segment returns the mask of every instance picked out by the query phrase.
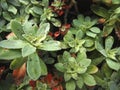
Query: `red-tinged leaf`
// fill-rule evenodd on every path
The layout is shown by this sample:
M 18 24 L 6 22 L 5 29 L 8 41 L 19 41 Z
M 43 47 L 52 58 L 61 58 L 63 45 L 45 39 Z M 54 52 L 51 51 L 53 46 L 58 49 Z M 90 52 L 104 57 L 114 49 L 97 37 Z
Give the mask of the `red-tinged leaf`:
M 32 80 L 31 81 L 30 79 L 29 84 L 31 87 L 36 87 L 36 81 Z
M 60 35 L 60 31 L 56 31 L 54 34 L 54 38 L 58 37 Z
M 71 25 L 70 24 L 66 24 L 64 25 L 66 29 L 69 29 Z
M 98 18 L 98 23 L 103 24 L 104 24 L 106 20 L 104 18 L 100 18 L 99 20 Z
M 60 16 L 62 16 L 64 14 L 63 10 L 56 10 L 56 13 Z
M 69 6 L 67 5 L 63 5 L 62 8 L 65 9 L 69 9 Z M 65 1 L 66 0 L 64 0 L 64 1 Z
M 61 84 L 60 85 L 52 88 L 52 90 L 63 90 L 63 88 Z
M 53 78 L 52 74 L 48 74 L 44 79 L 47 83 L 51 83 L 51 82 Z
M 16 37 L 14 33 L 12 32 L 10 33 L 6 36 L 6 39 L 10 39 L 14 37 Z
M 26 73 L 26 64 L 24 63 L 20 68 L 13 70 L 13 77 L 15 78 L 16 82 L 19 82 L 20 84 L 20 82 L 24 77 Z
M 5 69 L 5 66 L 1 66 L 3 67 L 0 67 L 0 76 L 2 74 Z

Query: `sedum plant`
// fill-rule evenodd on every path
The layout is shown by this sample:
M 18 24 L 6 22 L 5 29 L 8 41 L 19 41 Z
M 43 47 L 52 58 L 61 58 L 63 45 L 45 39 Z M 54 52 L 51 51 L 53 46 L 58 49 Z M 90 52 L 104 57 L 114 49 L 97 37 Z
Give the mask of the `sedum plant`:
M 89 1 L 81 0 L 0 0 L 0 90 L 114 90 L 112 89 L 119 90 L 120 88 L 119 76 L 120 72 L 120 45 L 119 41 L 120 35 L 120 0 L 93 0 Z
M 78 52 L 77 56 L 76 57 L 72 57 L 70 53 L 66 51 L 63 54 L 63 56 L 58 56 L 58 58 L 59 62 L 55 64 L 55 67 L 60 71 L 64 73 L 64 77 L 66 84 L 66 90 L 73 90 L 77 87 L 81 89 L 83 86 L 85 84 L 89 86 L 92 86 L 96 84 L 96 81 L 95 81 L 93 76 L 91 74 L 95 73 L 96 71 L 97 73 L 97 67 L 93 65 L 91 65 L 91 59 L 88 59 L 84 50 L 82 54 L 82 52 Z

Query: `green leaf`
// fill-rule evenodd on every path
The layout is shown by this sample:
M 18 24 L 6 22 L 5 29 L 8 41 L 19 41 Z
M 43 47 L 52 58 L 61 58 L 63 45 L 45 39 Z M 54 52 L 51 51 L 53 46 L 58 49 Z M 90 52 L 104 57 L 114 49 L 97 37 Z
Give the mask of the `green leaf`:
M 79 52 L 77 55 L 76 59 L 79 63 L 81 59 L 83 59 L 87 58 L 86 52 L 81 52 L 83 53 Z
M 21 5 L 19 1 L 17 0 L 8 0 L 7 3 L 8 1 L 11 5 L 16 6 L 20 6 Z
M 10 60 L 13 59 L 17 58 L 22 57 L 21 52 L 20 50 L 12 50 L 0 48 L 0 59 Z
M 57 27 L 61 27 L 61 23 L 58 19 L 52 18 L 51 17 L 51 23 L 55 26 Z
M 100 29 L 97 27 L 93 27 L 89 29 L 91 30 L 89 31 L 91 31 L 97 34 L 98 33 L 100 33 Z
M 8 11 L 13 13 L 14 15 L 17 14 L 17 10 L 14 6 L 10 5 L 8 9 Z
M 68 31 L 66 35 L 64 36 L 64 40 L 66 43 L 74 41 L 74 35 L 73 37 L 72 32 Z
M 114 70 L 118 71 L 120 68 L 120 63 L 118 62 L 116 62 L 112 60 L 107 58 L 106 61 L 109 67 Z
M 22 58 L 17 58 L 13 60 L 10 65 L 10 69 L 14 70 L 15 69 L 19 68 L 20 67 L 25 63 L 26 59 Z
M 103 47 L 99 42 L 95 41 L 95 46 L 98 51 L 104 56 L 107 57 L 106 51 L 105 51 Z
M 83 75 L 83 79 L 85 84 L 89 86 L 93 86 L 96 85 L 96 82 L 93 76 L 89 74 L 87 74 L 87 73 Z
M 4 40 L 0 42 L 0 47 L 11 49 L 18 49 L 22 48 L 27 44 L 23 41 L 21 40 Z
M 29 77 L 33 80 L 37 80 L 41 75 L 41 69 L 42 67 L 40 65 L 40 60 L 38 55 L 36 54 L 38 53 L 35 53 L 33 54 L 28 57 L 27 64 L 27 72 Z
M 120 0 L 112 0 L 112 4 L 120 4 Z
M 23 30 L 25 33 L 26 34 L 35 35 L 36 32 L 38 28 L 36 27 L 38 27 L 35 23 L 35 22 L 30 21 L 26 21 L 23 25 Z
M 104 81 L 106 80 L 102 80 L 101 77 L 100 77 L 96 75 L 94 75 L 95 80 L 97 83 L 97 85 L 99 85 L 103 87 L 106 87 L 108 84 L 109 83 Z
M 61 43 L 59 41 L 55 41 L 51 40 L 52 41 L 45 42 L 41 44 L 39 49 L 45 50 L 48 51 L 52 51 L 61 50 L 62 46 L 61 48 Z
M 75 90 L 76 86 L 74 81 L 73 80 L 69 80 L 71 81 L 66 82 L 66 90 Z
M 70 53 L 66 51 L 65 50 L 63 54 L 63 58 L 66 62 L 71 56 Z M 60 61 L 61 61 L 61 60 L 60 59 Z
M 88 66 L 87 71 L 87 73 L 92 74 L 96 73 L 98 70 L 97 66 L 93 65 L 89 65 L 91 66 Z
M 3 17 L 8 21 L 10 21 L 12 19 L 11 15 L 7 12 L 3 12 Z
M 49 0 L 42 0 L 42 2 L 47 9 L 49 5 Z
M 83 87 L 84 83 L 83 78 L 81 77 L 79 77 L 76 82 L 77 86 L 81 89 Z
M 19 39 L 23 39 L 22 34 L 24 34 L 24 32 L 22 26 L 18 21 L 14 20 L 12 20 L 11 23 L 11 29 L 13 33 L 14 31 L 14 33 Z
M 117 49 L 117 50 L 116 54 L 119 55 L 120 55 L 120 47 L 119 47 L 115 49 Z
M 79 63 L 81 63 L 79 64 L 85 66 L 83 67 L 88 67 L 90 65 L 91 61 L 91 59 L 81 59 Z
M 53 64 L 55 62 L 54 58 L 50 57 L 49 57 L 45 55 L 44 59 L 43 57 L 45 63 L 48 64 Z
M 3 10 L 7 10 L 8 9 L 8 5 L 6 1 L 7 0 L 1 0 L 0 3 L 2 9 L 3 7 Z
M 87 67 L 82 65 L 79 65 L 79 68 L 77 69 L 77 73 L 82 74 L 86 72 L 87 71 Z
M 65 72 L 65 69 L 62 63 L 56 63 L 55 66 L 55 68 L 61 72 Z
M 76 31 L 78 32 L 75 34 L 77 39 L 82 39 L 84 35 L 84 34 L 82 30 L 78 30 L 80 31 Z
M 97 65 L 101 63 L 103 62 L 101 61 L 105 60 L 105 57 L 104 56 L 99 56 L 101 57 L 98 57 L 94 59 L 92 59 L 92 64 Z
M 64 72 L 64 77 L 65 81 L 68 81 L 72 78 L 71 74 L 65 73 Z
M 85 66 L 83 67 L 88 67 L 90 65 L 91 61 L 91 59 L 87 59 L 86 53 L 84 52 L 80 53 L 79 52 L 76 59 L 78 63 L 81 63 L 79 64 Z
M 94 46 L 94 40 L 90 38 L 85 38 L 85 41 L 84 45 L 87 49 L 87 47 L 91 47 Z
M 107 63 L 104 63 L 101 68 L 101 70 L 105 75 L 108 79 L 110 78 L 113 72 L 113 70 L 112 69 L 108 67 Z
M 95 38 L 97 34 L 96 34 L 92 32 L 88 31 L 87 30 L 86 35 L 90 37 Z
M 38 4 L 40 3 L 36 0 L 30 0 L 32 4 Z
M 39 58 L 40 62 L 41 70 L 41 75 L 47 75 L 47 66 L 46 65 L 41 58 Z
M 37 34 L 37 36 L 43 38 L 43 41 L 45 39 L 47 34 L 48 34 L 50 28 L 50 24 L 49 23 L 43 23 L 43 24 L 40 24 L 40 28 L 38 29 Z M 44 37 L 44 38 L 43 37 Z
M 107 9 L 104 8 L 97 5 L 92 5 L 92 7 L 91 8 L 94 13 L 104 18 L 109 18 L 109 14 Z
M 28 56 L 36 51 L 36 48 L 29 44 L 28 44 L 22 48 L 22 56 L 24 57 Z
M 29 0 L 19 0 L 19 2 L 25 5 L 29 4 Z
M 105 50 L 107 51 L 111 49 L 113 45 L 114 41 L 114 38 L 112 36 L 108 36 L 105 40 Z
M 103 36 L 107 36 L 113 31 L 114 25 L 104 25 L 103 30 Z
M 75 27 L 79 27 L 80 25 L 80 20 L 74 19 L 73 22 L 73 26 Z M 84 20 L 84 17 L 83 18 Z
M 39 7 L 35 6 L 31 8 L 33 11 L 35 13 L 39 15 L 42 15 L 43 11 L 42 7 Z
M 118 84 L 117 85 L 116 81 L 111 81 L 107 84 L 109 85 L 109 90 L 119 90 L 120 88 Z
M 116 8 L 118 9 L 114 9 L 116 10 L 114 11 L 116 14 L 120 14 L 120 7 Z

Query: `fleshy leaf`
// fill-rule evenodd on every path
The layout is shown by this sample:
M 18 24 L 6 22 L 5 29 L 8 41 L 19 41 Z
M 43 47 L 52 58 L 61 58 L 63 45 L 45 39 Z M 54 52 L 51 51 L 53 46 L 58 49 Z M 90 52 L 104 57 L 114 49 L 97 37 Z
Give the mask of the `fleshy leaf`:
M 71 74 L 65 73 L 64 72 L 64 77 L 65 81 L 68 81 L 72 78 Z
M 92 32 L 88 31 L 87 30 L 86 35 L 90 37 L 95 38 L 97 34 L 96 34 Z
M 76 82 L 77 86 L 81 89 L 83 87 L 84 83 L 83 78 L 81 77 L 79 77 Z
M 119 6 L 116 10 L 115 8 L 115 13 L 118 14 L 120 14 L 120 8 Z
M 74 81 L 73 80 L 69 80 L 71 81 L 66 82 L 66 90 L 75 90 L 76 86 Z
M 81 53 L 80 51 L 77 55 L 76 59 L 79 63 L 81 59 L 83 59 L 87 58 L 87 56 L 85 52 Z
M 56 63 L 55 65 L 56 69 L 62 72 L 65 72 L 65 69 L 62 63 Z
M 22 57 L 21 52 L 20 50 L 12 50 L 0 48 L 0 59 L 10 60 L 13 59 L 20 57 Z
M 95 45 L 96 49 L 104 56 L 107 57 L 106 51 L 105 50 L 102 45 L 98 42 L 96 40 Z
M 114 70 L 118 71 L 120 68 L 120 63 L 118 62 L 116 62 L 110 59 L 106 59 L 106 61 L 109 67 Z
M 47 34 L 48 34 L 50 28 L 50 24 L 48 23 L 42 23 L 44 24 L 40 24 L 40 27 L 37 32 L 37 36 L 40 38 L 42 38 L 42 40 L 41 41 L 45 39 Z
M 33 11 L 35 13 L 39 15 L 41 15 L 43 12 L 42 8 L 35 6 L 31 8 Z
M 108 12 L 107 14 L 108 10 L 102 7 L 96 5 L 92 5 L 92 7 L 91 8 L 94 13 L 102 17 L 107 18 L 109 17 L 109 13 Z
M 41 75 L 47 75 L 47 66 L 46 65 L 41 58 L 39 58 L 40 62 L 41 70 Z
M 90 28 L 90 32 L 91 31 L 95 33 L 100 33 L 100 29 L 97 27 L 94 27 Z
M 38 53 L 35 53 L 33 54 L 28 57 L 27 64 L 27 71 L 28 75 L 31 79 L 36 80 L 41 76 L 41 69 L 39 57 L 37 54 Z
M 14 33 L 18 38 L 23 39 L 22 34 L 24 34 L 24 32 L 21 24 L 17 21 L 16 20 L 12 20 L 11 23 L 11 29 L 13 33 L 14 31 Z
M 7 12 L 3 12 L 3 16 L 6 20 L 10 21 L 12 19 L 11 15 Z
M 105 50 L 107 50 L 107 51 L 111 49 L 112 47 L 114 42 L 114 38 L 112 36 L 108 36 L 105 41 Z
M 89 86 L 93 86 L 96 85 L 96 82 L 93 76 L 89 74 L 88 75 L 87 73 L 83 75 L 84 83 Z
M 104 25 L 103 32 L 103 36 L 105 36 L 105 37 L 109 35 L 112 31 L 114 27 L 114 25 Z
M 73 37 L 72 32 L 68 31 L 66 35 L 64 36 L 64 40 L 67 44 L 69 41 L 69 43 L 73 41 L 74 41 L 74 35 Z
M 111 76 L 113 72 L 114 71 L 110 68 L 109 67 L 107 64 L 108 63 L 104 63 L 101 68 L 101 70 L 105 75 L 105 76 L 109 78 L 110 76 L 111 78 Z
M 25 57 L 35 52 L 36 50 L 36 48 L 29 44 L 28 44 L 22 48 L 22 56 Z
M 92 74 L 96 73 L 98 70 L 98 68 L 94 65 L 90 65 L 89 67 L 88 65 L 87 72 L 87 73 Z
M 22 58 L 17 58 L 13 60 L 10 65 L 10 69 L 14 70 L 15 69 L 19 68 L 24 64 L 26 60 Z
M 57 19 L 53 18 L 52 17 L 51 22 L 54 26 L 59 27 L 61 26 L 61 22 Z
M 48 51 L 52 51 L 61 50 L 62 46 L 61 48 L 61 43 L 58 41 L 52 41 L 54 40 L 46 42 L 45 42 L 40 45 L 39 49 L 45 50 Z
M 75 33 L 77 34 L 75 34 L 77 39 L 82 39 L 84 35 L 83 31 L 81 30 L 80 30 Z
M 94 40 L 90 38 L 85 38 L 85 41 L 84 46 L 87 48 L 94 46 Z
M 108 83 L 108 81 L 107 83 L 104 79 L 103 81 L 102 78 L 96 75 L 94 75 L 95 81 L 96 79 L 97 84 L 103 87 L 106 87 Z
M 10 5 L 8 9 L 8 11 L 13 13 L 14 14 L 18 13 L 17 12 L 17 10 L 14 6 Z
M 42 0 L 42 2 L 47 9 L 49 5 L 49 0 Z
M 112 4 L 120 4 L 120 0 L 112 0 Z
M 34 22 L 30 21 L 26 21 L 23 25 L 23 32 L 24 30 L 25 34 L 28 34 L 26 35 L 30 34 L 34 35 L 36 33 L 37 29 L 38 29 L 36 24 Z
M 4 40 L 0 42 L 0 47 L 11 49 L 18 49 L 22 48 L 27 44 L 23 41 L 21 40 Z

